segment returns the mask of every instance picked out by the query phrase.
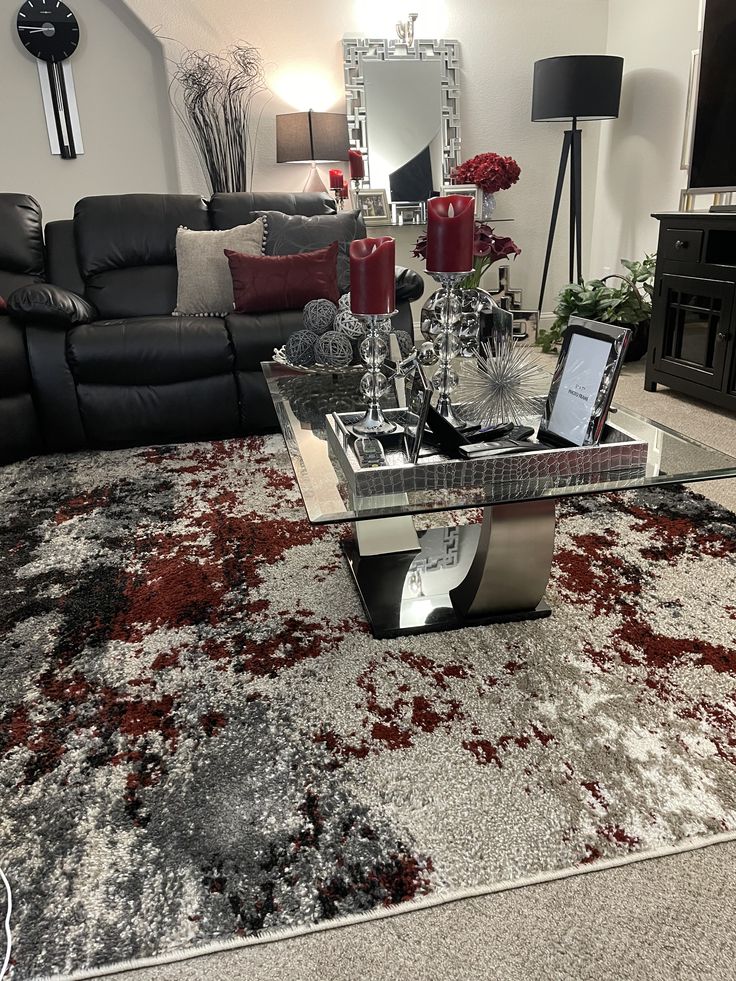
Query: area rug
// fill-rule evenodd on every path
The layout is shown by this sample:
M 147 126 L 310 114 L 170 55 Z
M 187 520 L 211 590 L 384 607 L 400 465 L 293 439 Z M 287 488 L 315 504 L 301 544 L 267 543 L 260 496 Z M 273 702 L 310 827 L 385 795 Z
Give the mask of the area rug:
M 93 976 L 130 961 L 183 958 L 209 950 L 270 939 L 708 844 L 736 833 L 736 516 L 681 488 L 566 500 L 561 505 L 549 620 L 386 641 L 372 639 L 341 555 L 339 527 L 308 524 L 280 437 L 35 459 L 0 471 L 0 672 L 0 861 L 13 887 L 13 981 L 54 975 Z

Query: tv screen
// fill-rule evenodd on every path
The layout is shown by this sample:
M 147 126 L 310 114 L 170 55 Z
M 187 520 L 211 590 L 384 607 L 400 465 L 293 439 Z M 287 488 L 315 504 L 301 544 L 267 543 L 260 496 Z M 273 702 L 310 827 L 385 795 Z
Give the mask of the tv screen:
M 707 0 L 701 50 L 700 76 L 689 183 L 691 189 L 736 189 L 736 0 Z

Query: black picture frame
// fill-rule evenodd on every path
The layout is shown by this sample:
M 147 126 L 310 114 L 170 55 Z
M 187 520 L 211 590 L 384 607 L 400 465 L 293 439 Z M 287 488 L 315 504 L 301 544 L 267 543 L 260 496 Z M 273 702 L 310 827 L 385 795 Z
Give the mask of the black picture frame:
M 538 437 L 541 442 L 557 446 L 584 446 L 597 444 L 601 438 L 627 348 L 632 335 L 631 329 L 574 317 L 569 321 L 539 428 Z

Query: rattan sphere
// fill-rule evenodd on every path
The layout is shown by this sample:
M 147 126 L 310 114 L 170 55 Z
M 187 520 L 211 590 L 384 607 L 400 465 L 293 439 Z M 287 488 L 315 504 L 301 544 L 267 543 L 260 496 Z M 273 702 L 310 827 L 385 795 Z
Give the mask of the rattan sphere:
M 414 343 L 408 331 L 398 330 L 394 332 L 402 358 L 405 358 L 409 356 L 414 348 Z
M 332 329 L 337 312 L 337 308 L 333 302 L 327 299 L 316 299 L 308 302 L 304 308 L 303 319 L 305 328 L 314 332 L 319 335 L 323 334 Z
M 311 330 L 298 330 L 287 339 L 285 347 L 286 356 L 291 364 L 309 368 L 316 363 L 316 353 L 315 348 L 319 337 Z
M 336 331 L 328 331 L 316 340 L 315 352 L 318 362 L 328 367 L 335 368 L 345 368 L 351 363 L 353 356 L 353 349 L 349 339 Z
M 342 295 L 339 299 L 338 305 L 338 309 L 341 311 L 345 310 L 350 311 L 351 307 L 351 296 L 350 292 L 349 292 Z
M 364 336 L 365 332 L 365 324 L 348 310 L 339 311 L 335 319 L 334 329 L 352 340 Z

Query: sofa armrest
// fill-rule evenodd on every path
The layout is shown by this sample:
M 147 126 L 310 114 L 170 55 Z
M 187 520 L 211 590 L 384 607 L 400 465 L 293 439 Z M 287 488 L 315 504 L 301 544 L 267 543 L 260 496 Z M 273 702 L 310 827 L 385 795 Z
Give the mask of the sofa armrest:
M 36 283 L 16 289 L 7 299 L 8 312 L 15 321 L 24 324 L 46 325 L 50 326 L 71 327 L 93 322 L 99 318 L 95 307 L 77 294 L 65 289 L 44 283 Z
M 422 295 L 424 291 L 424 281 L 420 274 L 407 268 L 397 266 L 395 270 L 396 280 L 396 298 L 397 304 L 403 302 L 412 302 L 419 299 Z

